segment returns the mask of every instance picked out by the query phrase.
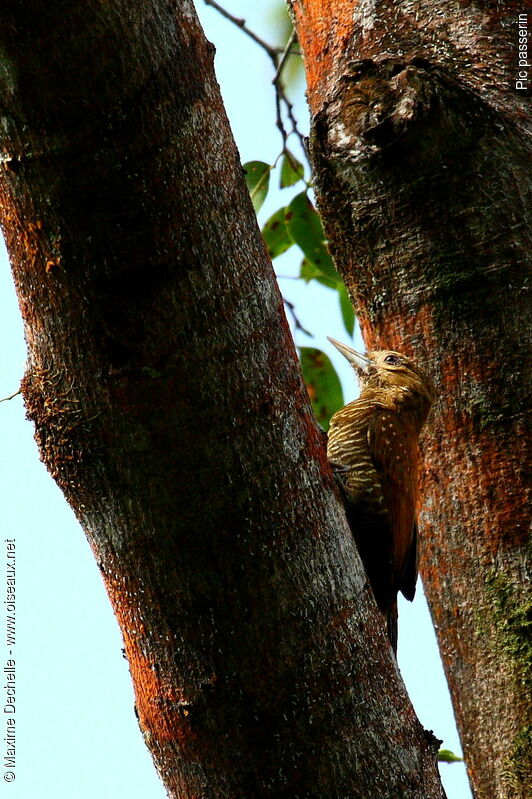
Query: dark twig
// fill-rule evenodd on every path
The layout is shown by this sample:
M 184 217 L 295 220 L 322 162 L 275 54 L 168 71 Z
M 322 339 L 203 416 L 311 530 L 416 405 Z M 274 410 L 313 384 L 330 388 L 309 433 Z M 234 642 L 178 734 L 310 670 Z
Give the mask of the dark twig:
M 302 150 L 308 161 L 307 149 L 305 142 L 305 138 L 299 129 L 297 121 L 293 112 L 293 105 L 288 99 L 283 88 L 282 90 L 282 99 L 285 104 L 288 117 L 291 123 L 292 127 L 291 133 L 294 133 L 298 139 Z
M 285 305 L 289 311 L 292 317 L 295 329 L 299 330 L 309 337 L 313 337 L 313 334 L 303 327 L 298 318 L 295 312 L 295 305 L 283 297 L 283 301 Z
M 282 153 L 285 153 L 287 149 L 287 141 L 288 135 L 285 128 L 282 116 L 281 102 L 283 98 L 283 86 L 279 83 L 275 83 L 275 97 L 276 119 L 276 125 L 282 137 Z
M 262 48 L 272 61 L 275 72 L 272 82 L 275 89 L 276 124 L 282 138 L 282 153 L 288 156 L 287 139 L 292 133 L 297 137 L 303 152 L 308 160 L 305 142 L 305 138 L 299 129 L 293 110 L 293 105 L 288 98 L 282 82 L 282 73 L 290 55 L 296 54 L 292 48 L 296 40 L 297 35 L 294 28 L 285 46 L 281 48 L 270 45 L 250 29 L 243 18 L 239 18 L 230 13 L 215 0 L 204 0 L 205 4 L 217 10 L 221 15 L 239 28 L 258 45 Z M 283 105 L 292 129 L 287 132 L 283 117 Z
M 233 15 L 221 6 L 214 0 L 204 0 L 205 4 L 214 8 L 223 16 L 238 27 L 248 36 L 260 46 L 269 55 L 272 60 L 277 65 L 278 56 L 283 52 L 282 48 L 274 47 L 270 45 L 262 39 L 249 28 L 247 26 L 246 22 L 243 18 L 239 18 Z

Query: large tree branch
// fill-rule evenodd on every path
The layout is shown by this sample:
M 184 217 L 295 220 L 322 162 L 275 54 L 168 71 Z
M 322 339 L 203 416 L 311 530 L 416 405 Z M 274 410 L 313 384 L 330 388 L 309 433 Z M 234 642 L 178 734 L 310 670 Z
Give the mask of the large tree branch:
M 213 51 L 202 35 L 191 2 L 81 2 L 4 2 L 1 15 L 3 129 L 2 219 L 25 324 L 30 364 L 22 387 L 43 460 L 69 500 L 88 536 L 122 630 L 134 684 L 140 726 L 171 796 L 210 797 L 441 797 L 433 740 L 418 724 L 396 670 L 327 466 L 321 437 L 311 416 L 276 284 L 257 226 L 212 70 Z
M 518 4 L 487 4 L 481 13 L 477 4 L 431 3 L 415 5 L 397 0 L 365 4 L 348 0 L 332 5 L 314 0 L 292 0 L 305 57 L 313 122 L 312 153 L 317 176 L 319 205 L 335 261 L 356 304 L 367 344 L 413 352 L 433 373 L 441 395 L 425 445 L 422 573 L 439 639 L 473 787 L 477 796 L 526 797 L 530 782 L 530 693 L 523 686 L 529 684 L 531 663 L 528 636 L 530 566 L 527 533 L 525 458 L 526 409 L 530 386 L 528 343 L 523 331 L 530 309 L 525 288 L 531 241 L 529 168 L 531 143 L 525 128 L 529 112 L 523 92 L 514 91 Z

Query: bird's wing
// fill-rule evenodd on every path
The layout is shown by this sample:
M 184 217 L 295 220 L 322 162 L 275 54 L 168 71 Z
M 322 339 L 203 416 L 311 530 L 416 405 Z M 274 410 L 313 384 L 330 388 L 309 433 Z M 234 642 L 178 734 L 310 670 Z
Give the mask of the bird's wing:
M 374 490 L 376 500 L 380 486 L 380 481 L 372 459 L 368 442 L 368 427 L 372 412 L 371 404 L 362 399 L 357 399 L 341 409 L 332 417 L 328 433 L 327 457 L 332 467 L 338 482 L 342 484 L 345 491 L 352 501 L 364 495 L 367 503 L 368 497 L 368 490 Z
M 328 438 L 328 457 L 337 481 L 341 485 L 348 520 L 377 603 L 383 612 L 387 611 L 397 594 L 396 582 L 393 570 L 393 543 L 391 522 L 383 494 L 380 478 L 371 455 L 368 439 L 368 428 L 370 419 L 374 411 L 373 404 L 363 397 L 346 406 L 336 413 L 331 421 Z
M 413 599 L 412 581 L 415 581 L 412 571 L 417 575 L 417 537 L 415 533 L 415 512 L 417 489 L 417 441 L 415 436 L 410 434 L 397 413 L 383 409 L 372 415 L 368 429 L 368 440 L 371 456 L 381 480 L 384 497 L 391 519 L 393 538 L 392 568 L 395 586 L 395 590 L 406 590 L 406 595 Z M 408 578 L 405 584 L 405 576 L 408 571 Z
M 357 458 L 360 449 L 367 450 L 366 435 L 368 419 L 371 411 L 367 403 L 359 399 L 349 403 L 334 414 L 331 419 L 328 434 L 327 456 L 330 462 L 345 465 L 351 465 L 351 461 Z

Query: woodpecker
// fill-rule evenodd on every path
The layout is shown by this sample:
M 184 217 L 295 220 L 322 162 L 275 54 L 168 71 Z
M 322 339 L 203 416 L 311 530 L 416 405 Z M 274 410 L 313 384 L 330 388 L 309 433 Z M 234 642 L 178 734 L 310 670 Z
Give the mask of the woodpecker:
M 431 381 L 413 361 L 401 353 L 387 350 L 370 352 L 364 355 L 333 339 L 328 338 L 354 368 L 361 386 L 360 397 L 339 410 L 331 419 L 328 435 L 327 455 L 345 499 L 347 517 L 355 538 L 377 605 L 386 618 L 388 637 L 395 653 L 397 649 L 397 595 L 400 590 L 410 602 L 414 597 L 418 570 L 418 538 L 416 520 L 416 507 L 418 492 L 418 438 L 436 395 Z

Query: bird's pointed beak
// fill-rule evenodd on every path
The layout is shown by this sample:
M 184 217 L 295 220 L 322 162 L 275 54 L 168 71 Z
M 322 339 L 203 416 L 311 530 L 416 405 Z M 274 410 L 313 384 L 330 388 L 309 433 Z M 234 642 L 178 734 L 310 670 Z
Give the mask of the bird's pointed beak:
M 348 361 L 356 370 L 366 373 L 372 361 L 365 355 L 360 353 L 348 346 L 330 337 L 326 337 L 335 347 Z

